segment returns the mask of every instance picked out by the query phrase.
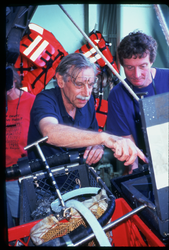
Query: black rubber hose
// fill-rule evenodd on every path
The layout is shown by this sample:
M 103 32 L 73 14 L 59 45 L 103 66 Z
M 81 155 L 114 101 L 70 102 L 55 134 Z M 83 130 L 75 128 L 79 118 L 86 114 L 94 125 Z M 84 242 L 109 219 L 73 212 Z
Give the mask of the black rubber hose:
M 18 178 L 22 176 L 24 176 L 32 174 L 34 172 L 41 171 L 39 170 L 45 169 L 41 159 L 36 159 L 29 162 L 28 157 L 24 157 L 19 159 L 18 158 L 18 162 L 12 166 L 6 168 L 6 179 L 10 180 L 8 179 Z M 78 151 L 71 151 L 73 152 L 68 152 L 60 154 L 53 155 L 49 157 L 46 157 L 47 162 L 48 164 L 51 168 L 54 167 L 65 164 L 74 163 L 82 163 L 82 157 L 83 153 L 79 153 Z

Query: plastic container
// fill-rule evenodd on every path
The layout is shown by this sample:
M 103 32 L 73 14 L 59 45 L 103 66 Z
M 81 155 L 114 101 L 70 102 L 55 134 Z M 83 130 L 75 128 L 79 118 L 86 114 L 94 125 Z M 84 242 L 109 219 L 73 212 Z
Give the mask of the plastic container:
M 46 172 L 40 172 L 35 175 L 30 176 L 22 179 L 21 181 L 20 202 L 20 225 L 24 224 L 44 218 L 50 214 L 52 214 L 52 211 L 50 211 L 50 203 L 57 198 L 54 187 L 51 182 L 49 177 Z M 70 191 L 80 187 L 97 187 L 106 189 L 107 194 L 112 195 L 111 191 L 108 188 L 92 167 L 90 167 L 86 164 L 78 165 L 70 165 L 65 168 L 65 166 L 59 167 L 61 168 L 52 169 L 55 180 L 57 181 L 60 192 L 63 194 Z M 43 203 L 43 210 L 38 210 L 39 204 Z M 40 216 L 32 216 L 37 209 Z M 61 184 L 59 182 L 60 178 L 64 178 Z
M 157 237 L 145 224 L 139 217 L 138 215 L 133 215 L 133 216 L 123 222 L 122 222 L 112 229 L 112 245 L 115 246 L 147 246 L 151 247 L 156 246 L 165 246 Z M 121 217 L 131 211 L 132 211 L 131 207 L 128 204 L 123 198 L 119 198 L 117 199 L 116 200 L 116 205 L 115 210 L 112 216 L 111 221 L 113 221 Z
M 153 206 L 157 207 L 153 190 L 153 184 L 152 186 L 151 176 L 148 169 L 144 171 L 139 171 L 141 170 L 137 169 L 133 171 L 133 174 L 128 175 L 115 178 L 110 180 L 111 182 L 112 192 L 115 196 L 117 198 L 123 198 L 131 207 L 133 209 L 141 205 L 141 202 L 139 202 L 139 198 L 141 198 L 149 203 Z M 141 219 L 153 232 L 164 244 L 168 244 L 169 240 L 169 236 L 167 233 L 169 228 L 168 225 L 168 220 L 162 220 L 157 210 L 152 210 L 148 208 L 147 208 L 143 210 L 142 210 L 139 215 Z M 165 210 L 167 205 L 163 198 L 164 206 L 164 212 Z M 166 234 L 163 233 L 166 232 Z
M 148 247 L 156 246 L 160 247 L 161 246 L 165 246 L 157 237 L 145 224 L 138 216 L 139 215 L 133 215 L 133 216 L 123 222 L 122 222 L 112 229 L 112 237 L 111 235 L 112 241 L 112 246 L 150 246 Z M 33 244 L 29 236 L 30 230 L 35 224 L 39 222 L 40 221 L 35 221 L 23 225 L 8 229 L 8 237 L 9 245 L 12 246 L 22 246 L 20 245 L 29 246 L 33 246 Z M 111 220 L 113 221 L 121 217 L 132 210 L 131 208 L 123 198 L 119 198 L 117 199 L 116 200 L 116 207 Z
M 37 220 L 39 221 L 36 221 L 22 225 L 16 227 L 10 228 L 8 230 L 8 245 L 11 246 L 32 246 L 33 244 L 31 240 L 29 235 L 30 233 L 30 229 L 41 220 Z

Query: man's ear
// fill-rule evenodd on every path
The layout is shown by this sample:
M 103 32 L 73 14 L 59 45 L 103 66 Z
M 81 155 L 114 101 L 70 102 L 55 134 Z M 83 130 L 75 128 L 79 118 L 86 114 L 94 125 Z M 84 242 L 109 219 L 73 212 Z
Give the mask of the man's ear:
M 57 72 L 55 75 L 56 79 L 57 79 L 57 83 L 60 88 L 63 88 L 64 87 L 64 83 L 65 83 L 62 76 Z

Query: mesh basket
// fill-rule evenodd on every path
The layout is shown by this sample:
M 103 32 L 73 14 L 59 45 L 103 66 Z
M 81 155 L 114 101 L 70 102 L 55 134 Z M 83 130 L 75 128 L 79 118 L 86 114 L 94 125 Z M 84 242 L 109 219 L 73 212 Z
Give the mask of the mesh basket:
M 111 242 L 112 246 L 148 246 L 150 247 L 165 246 L 160 240 L 145 224 L 137 215 L 133 215 L 132 217 L 122 222 L 112 229 L 111 234 Z M 30 229 L 39 221 L 36 221 L 8 229 L 8 237 L 9 245 L 12 246 L 33 246 L 33 244 L 30 238 L 29 233 L 30 235 Z M 116 205 L 115 210 L 112 216 L 111 221 L 113 221 L 121 217 L 132 210 L 131 208 L 124 199 L 120 198 L 116 200 Z
M 20 225 L 43 218 L 53 213 L 51 209 L 50 210 L 50 205 L 54 200 L 58 198 L 55 192 L 55 188 L 54 188 L 48 175 L 46 172 L 41 172 L 34 175 L 27 177 L 20 180 L 21 184 L 20 199 Z M 76 164 L 77 165 L 71 165 L 64 167 L 64 166 L 56 169 L 52 169 L 53 174 L 58 186 L 61 193 L 62 194 L 81 187 L 95 187 L 104 188 L 110 195 L 111 193 L 108 188 L 94 170 L 94 169 L 85 164 L 80 165 Z

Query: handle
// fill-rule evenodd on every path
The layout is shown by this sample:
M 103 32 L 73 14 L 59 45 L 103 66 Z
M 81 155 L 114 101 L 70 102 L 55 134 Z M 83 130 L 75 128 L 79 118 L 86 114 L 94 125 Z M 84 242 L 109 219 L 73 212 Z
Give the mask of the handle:
M 34 146 L 36 146 L 40 143 L 46 141 L 48 138 L 48 136 L 46 136 L 44 137 L 39 140 L 34 142 L 35 143 L 30 144 L 25 147 L 24 146 L 24 150 L 26 150 Z

